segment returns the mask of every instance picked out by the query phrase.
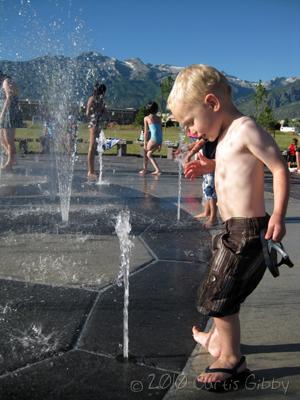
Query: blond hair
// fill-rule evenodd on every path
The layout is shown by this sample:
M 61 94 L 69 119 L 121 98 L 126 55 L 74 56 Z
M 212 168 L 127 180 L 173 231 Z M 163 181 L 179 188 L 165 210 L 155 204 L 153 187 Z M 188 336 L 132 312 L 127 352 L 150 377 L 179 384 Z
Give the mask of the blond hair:
M 184 68 L 178 75 L 168 98 L 167 104 L 169 109 L 174 108 L 175 103 L 179 101 L 186 104 L 194 103 L 195 104 L 200 103 L 209 92 L 221 96 L 231 97 L 231 88 L 228 81 L 225 76 L 216 69 L 210 66 L 202 64 L 196 64 Z

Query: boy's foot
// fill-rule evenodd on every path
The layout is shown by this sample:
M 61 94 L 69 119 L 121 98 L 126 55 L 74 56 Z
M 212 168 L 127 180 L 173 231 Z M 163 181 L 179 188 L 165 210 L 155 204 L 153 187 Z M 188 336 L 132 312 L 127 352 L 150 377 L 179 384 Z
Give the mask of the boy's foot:
M 218 358 L 220 355 L 221 351 L 221 347 L 220 345 L 218 336 L 215 329 L 211 332 L 206 333 L 201 331 L 195 326 L 193 326 L 192 331 L 194 340 L 206 349 L 213 357 Z
M 231 379 L 235 382 L 244 379 L 250 371 L 247 369 L 246 360 L 243 355 L 240 359 L 234 356 L 230 358 L 219 358 L 213 363 L 205 369 L 205 372 L 201 373 L 196 379 L 196 383 L 197 387 L 208 390 L 219 391 L 218 389 L 222 389 L 222 383 L 223 385 Z M 225 391 L 227 389 L 224 387 Z
M 144 170 L 139 171 L 139 174 L 143 176 L 147 174 L 147 171 L 143 169 Z
M 87 175 L 87 178 L 90 180 L 97 180 L 98 178 L 97 174 L 95 173 L 90 173 L 90 171 Z
M 151 173 L 153 175 L 159 175 L 162 173 L 160 172 L 162 171 L 158 170 Z
M 203 213 L 200 213 L 196 215 L 195 216 L 194 218 L 198 219 L 207 218 L 208 216 L 205 212 L 201 212 Z

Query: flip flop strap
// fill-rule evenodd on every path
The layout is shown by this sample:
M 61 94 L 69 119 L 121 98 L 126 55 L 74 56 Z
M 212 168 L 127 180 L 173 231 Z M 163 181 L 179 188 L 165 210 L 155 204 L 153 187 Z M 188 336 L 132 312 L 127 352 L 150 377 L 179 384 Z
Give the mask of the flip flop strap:
M 222 368 L 213 368 L 207 367 L 205 370 L 206 373 L 219 373 L 217 372 L 230 374 L 232 375 L 236 373 L 238 369 L 245 361 L 245 356 L 242 356 L 240 360 L 232 369 Z
M 213 368 L 207 367 L 205 370 L 206 373 L 218 373 L 218 372 L 222 373 L 226 373 L 232 375 L 234 374 L 234 369 L 220 368 Z

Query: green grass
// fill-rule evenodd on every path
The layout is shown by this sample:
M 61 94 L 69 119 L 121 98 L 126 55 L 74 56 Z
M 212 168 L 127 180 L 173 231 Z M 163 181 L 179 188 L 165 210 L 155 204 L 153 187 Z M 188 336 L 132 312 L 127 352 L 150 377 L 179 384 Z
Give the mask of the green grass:
M 106 129 L 105 132 L 106 137 L 117 137 L 135 142 L 140 134 L 140 128 L 133 125 L 128 125 L 124 126 L 118 125 L 115 127 Z M 28 128 L 16 129 L 16 138 L 30 138 L 35 139 L 40 137 L 43 133 L 43 125 L 31 125 L 29 121 L 27 124 Z M 282 133 L 279 131 L 275 131 L 275 139 L 281 151 L 287 149 L 293 138 L 299 137 L 290 133 Z M 86 143 L 78 143 L 78 150 L 79 154 L 86 154 L 88 148 L 89 132 L 86 124 L 81 124 L 79 128 L 78 138 L 82 138 Z M 180 129 L 176 127 L 170 127 L 168 128 L 164 128 L 163 140 L 169 140 L 173 142 L 178 142 Z M 131 155 L 140 155 L 141 146 L 138 144 L 135 143 L 127 146 L 127 153 Z M 38 152 L 40 147 L 39 143 L 35 141 L 28 143 L 29 151 Z M 163 146 L 161 152 L 156 154 L 160 154 L 165 157 L 167 153 L 167 147 Z M 113 148 L 105 154 L 115 154 L 116 150 Z
M 124 126 L 118 125 L 116 127 L 104 129 L 106 137 L 115 137 L 124 139 L 135 142 L 138 138 L 140 134 L 140 128 L 133 125 L 128 125 Z M 29 138 L 36 139 L 43 135 L 43 125 L 31 125 L 29 121 L 26 128 L 21 128 L 16 130 L 16 138 Z M 77 149 L 79 154 L 86 154 L 88 149 L 89 131 L 86 124 L 81 124 L 79 127 L 78 138 L 83 139 L 83 143 L 78 143 Z M 169 140 L 173 142 L 178 142 L 180 129 L 175 127 L 170 127 L 165 129 L 164 130 L 163 140 Z M 127 154 L 132 155 L 140 155 L 141 146 L 138 144 L 134 143 L 127 146 Z M 40 147 L 39 142 L 28 142 L 28 151 L 39 152 Z M 166 146 L 163 146 L 161 152 L 155 153 L 166 157 L 167 151 Z M 116 154 L 116 149 L 114 148 L 104 154 Z

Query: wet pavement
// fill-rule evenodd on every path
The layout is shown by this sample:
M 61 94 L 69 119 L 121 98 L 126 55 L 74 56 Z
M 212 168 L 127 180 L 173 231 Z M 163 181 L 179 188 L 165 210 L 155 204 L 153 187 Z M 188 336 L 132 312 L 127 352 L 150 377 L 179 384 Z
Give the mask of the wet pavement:
M 300 323 L 299 319 L 300 303 L 299 287 L 300 275 L 299 235 L 300 229 L 300 174 L 291 174 L 291 184 L 290 199 L 287 214 L 285 219 L 287 232 L 283 243 L 294 264 L 292 269 L 285 266 L 280 267 L 280 276 L 276 279 L 267 270 L 262 281 L 241 307 L 242 353 L 246 356 L 248 367 L 252 373 L 241 390 L 229 390 L 231 386 L 227 386 L 228 392 L 220 394 L 209 393 L 197 388 L 195 384 L 195 379 L 206 367 L 212 363 L 212 358 L 202 346 L 196 345 L 186 365 L 172 387 L 165 396 L 164 400 L 185 399 L 183 400 L 212 399 L 220 395 L 223 399 L 232 400 L 258 398 L 262 400 L 280 400 L 289 399 L 298 400 L 300 396 L 300 356 Z M 270 174 L 266 172 L 265 185 L 265 197 L 267 212 L 271 214 L 273 207 L 272 181 Z M 206 330 L 211 326 L 209 320 Z M 256 378 L 251 380 L 254 374 Z
M 207 320 L 197 313 L 195 303 L 197 289 L 205 273 L 210 256 L 211 236 L 215 231 L 204 229 L 202 224 L 193 218 L 201 209 L 201 179 L 192 182 L 182 179 L 181 218 L 177 222 L 177 205 L 178 183 L 177 164 L 171 160 L 157 159 L 164 173 L 159 178 L 151 175 L 139 176 L 142 160 L 136 157 L 104 157 L 104 186 L 86 181 L 86 157 L 79 158 L 75 163 L 69 224 L 62 224 L 52 167 L 48 156 L 31 155 L 19 160 L 13 174 L 3 174 L 0 179 L 0 252 L 0 399 L 52 399 L 92 400 L 129 399 L 182 399 L 215 398 L 214 394 L 200 392 L 194 385 L 195 378 L 211 361 L 204 349 L 195 345 L 191 335 L 191 326 L 195 324 L 208 329 Z M 291 199 L 286 219 L 287 235 L 284 243 L 295 264 L 295 268 L 282 270 L 280 278 L 273 279 L 267 271 L 261 284 L 245 303 L 241 313 L 243 332 L 242 347 L 250 368 L 263 378 L 264 386 L 250 386 L 246 389 L 222 395 L 227 398 L 246 399 L 258 395 L 260 399 L 285 398 L 298 399 L 300 391 L 299 380 L 299 272 L 300 176 L 292 176 Z M 120 261 L 119 242 L 115 232 L 116 216 L 123 210 L 129 210 L 134 247 L 131 254 L 129 308 L 129 361 L 122 360 L 123 315 L 123 288 L 116 284 Z M 266 173 L 265 192 L 267 208 L 271 213 L 273 200 L 271 175 Z
M 142 177 L 137 173 L 141 167 L 141 159 L 134 157 L 104 157 L 104 179 L 107 184 L 99 185 L 86 180 L 86 158 L 79 158 L 75 164 L 69 222 L 62 225 L 55 179 L 48 156 L 31 155 L 20 159 L 12 174 L 2 174 L 0 181 L 0 248 L 1 252 L 0 275 L 0 399 L 127 399 L 162 398 L 185 365 L 195 346 L 190 333 L 190 326 L 196 323 L 204 328 L 206 320 L 197 313 L 195 305 L 196 291 L 206 270 L 210 252 L 210 234 L 193 216 L 201 209 L 201 181 L 192 182 L 182 181 L 182 205 L 180 221 L 177 221 L 177 205 L 178 183 L 177 164 L 171 160 L 159 159 L 164 174 L 158 177 L 150 175 Z M 116 284 L 120 261 L 119 242 L 115 232 L 116 216 L 123 210 L 129 210 L 134 247 L 132 251 L 130 265 L 129 348 L 130 360 L 126 362 L 121 358 L 123 330 L 123 288 Z

